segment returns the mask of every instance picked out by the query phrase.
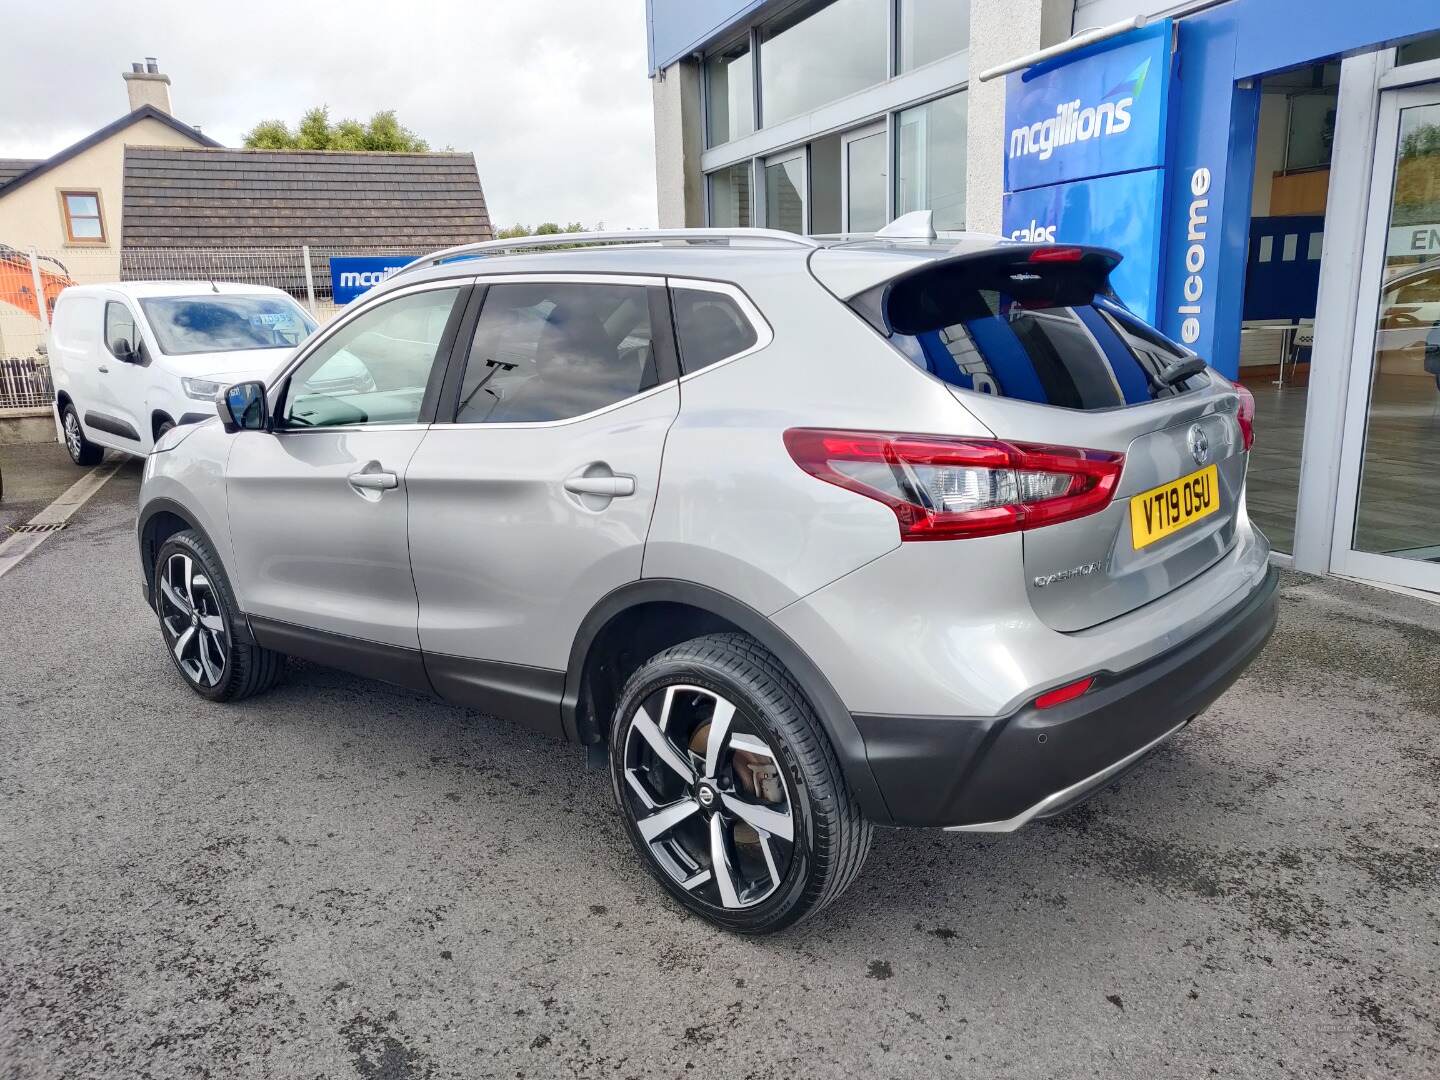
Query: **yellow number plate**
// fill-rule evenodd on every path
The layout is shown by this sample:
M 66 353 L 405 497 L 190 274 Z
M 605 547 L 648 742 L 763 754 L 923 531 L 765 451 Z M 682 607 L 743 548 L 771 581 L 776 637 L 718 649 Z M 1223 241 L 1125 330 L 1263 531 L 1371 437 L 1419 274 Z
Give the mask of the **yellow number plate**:
M 1217 465 L 1210 466 L 1166 484 L 1135 495 L 1131 498 L 1130 507 L 1133 547 L 1138 550 L 1170 535 L 1217 511 L 1220 507 Z

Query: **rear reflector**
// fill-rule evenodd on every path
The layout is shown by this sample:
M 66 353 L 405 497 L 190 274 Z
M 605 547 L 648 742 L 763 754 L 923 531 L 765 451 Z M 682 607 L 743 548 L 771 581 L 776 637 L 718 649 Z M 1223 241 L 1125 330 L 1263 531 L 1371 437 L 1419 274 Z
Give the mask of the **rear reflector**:
M 1001 441 L 899 433 L 792 428 L 784 433 L 785 446 L 798 466 L 819 479 L 886 504 L 897 516 L 902 541 L 963 539 L 1031 529 L 1097 513 L 1110 503 L 1123 466 L 1124 455 L 1119 453 Z
M 1075 699 L 1087 692 L 1095 682 L 1094 676 L 1090 676 L 1062 687 L 1057 688 L 1039 696 L 1035 699 L 1034 706 L 1038 709 L 1049 709 Z

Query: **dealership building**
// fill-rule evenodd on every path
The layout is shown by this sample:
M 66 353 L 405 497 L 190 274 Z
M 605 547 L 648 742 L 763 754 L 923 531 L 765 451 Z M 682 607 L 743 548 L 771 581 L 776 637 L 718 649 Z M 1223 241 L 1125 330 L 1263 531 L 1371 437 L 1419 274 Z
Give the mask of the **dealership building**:
M 1209 0 L 1164 4 L 1151 0 L 647 0 L 661 226 L 761 226 L 817 235 L 872 232 L 907 211 L 930 210 L 936 231 L 979 230 L 1022 240 L 1100 244 L 1125 256 L 1112 281 L 1123 301 L 1256 394 L 1259 434 L 1251 465 L 1248 506 L 1285 564 L 1440 594 L 1440 5 L 1433 0 Z

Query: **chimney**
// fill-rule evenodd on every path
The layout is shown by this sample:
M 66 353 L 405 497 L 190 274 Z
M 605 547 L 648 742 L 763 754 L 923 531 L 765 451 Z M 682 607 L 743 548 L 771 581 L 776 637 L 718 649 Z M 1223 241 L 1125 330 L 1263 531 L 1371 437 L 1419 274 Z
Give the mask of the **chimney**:
M 168 114 L 172 114 L 168 75 L 160 73 L 156 57 L 146 57 L 143 63 L 133 62 L 131 71 L 123 73 L 129 99 L 129 105 L 132 112 L 146 105 L 150 105 Z

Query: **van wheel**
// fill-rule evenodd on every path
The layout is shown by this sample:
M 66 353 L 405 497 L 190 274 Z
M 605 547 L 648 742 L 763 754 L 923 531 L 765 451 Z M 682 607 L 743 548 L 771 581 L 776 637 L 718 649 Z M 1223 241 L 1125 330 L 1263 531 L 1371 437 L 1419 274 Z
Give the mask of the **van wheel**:
M 270 689 L 281 677 L 285 660 L 283 654 L 239 641 L 234 627 L 238 610 L 226 574 L 206 540 L 197 532 L 188 529 L 169 537 L 160 548 L 154 569 L 154 600 L 164 640 L 173 663 L 192 690 L 213 701 L 239 700 Z
M 66 447 L 74 463 L 79 466 L 92 466 L 97 464 L 103 459 L 103 449 L 89 441 L 85 436 L 73 403 L 66 405 L 62 414 L 62 426 Z
M 612 784 L 633 843 L 657 881 L 684 907 L 723 929 L 751 934 L 776 932 L 826 907 L 859 875 L 873 834 L 848 787 L 829 741 L 804 695 L 777 658 L 743 634 L 715 634 L 684 642 L 651 658 L 629 679 L 617 709 L 610 745 Z

